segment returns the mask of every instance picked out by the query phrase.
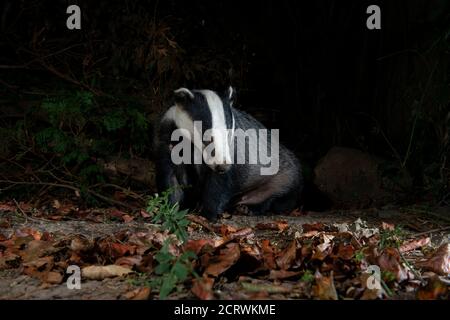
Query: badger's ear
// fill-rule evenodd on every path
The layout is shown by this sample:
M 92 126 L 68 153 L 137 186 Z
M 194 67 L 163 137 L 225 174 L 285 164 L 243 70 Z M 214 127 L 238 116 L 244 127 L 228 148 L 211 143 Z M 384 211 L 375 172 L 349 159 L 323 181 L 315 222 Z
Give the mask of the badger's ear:
M 174 91 L 175 96 L 175 100 L 178 102 L 185 102 L 186 100 L 190 100 L 194 98 L 194 95 L 189 89 L 185 88 L 180 88 Z
M 227 91 L 227 98 L 229 99 L 230 103 L 231 106 L 234 103 L 236 95 L 236 93 L 235 89 L 231 86 L 230 86 Z

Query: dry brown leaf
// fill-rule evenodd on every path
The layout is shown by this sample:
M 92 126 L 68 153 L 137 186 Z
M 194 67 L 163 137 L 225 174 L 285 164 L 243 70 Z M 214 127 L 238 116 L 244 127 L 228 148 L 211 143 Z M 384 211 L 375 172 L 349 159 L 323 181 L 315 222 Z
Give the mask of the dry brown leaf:
M 312 230 L 310 231 L 309 231 L 301 235 L 301 236 L 305 238 L 309 238 L 317 236 L 320 232 L 316 230 Z
M 212 262 L 209 266 L 207 266 L 204 272 L 204 276 L 211 276 L 216 277 L 227 270 L 237 262 L 240 256 L 240 249 L 238 243 L 230 243 L 225 246 L 225 248 L 221 249 L 219 255 L 211 258 Z
M 137 266 L 141 264 L 142 260 L 142 256 L 138 255 L 133 255 L 135 256 L 131 256 L 121 257 L 115 261 L 115 265 L 118 265 L 126 267 L 131 269 L 135 266 Z
M 440 280 L 438 276 L 433 276 L 435 277 L 430 278 L 427 285 L 424 287 L 419 288 L 417 292 L 417 298 L 420 300 L 435 300 L 441 298 L 445 298 L 445 295 L 449 294 L 448 293 L 448 288 L 446 284 L 445 284 L 441 281 Z
M 111 210 L 110 209 L 109 214 L 110 216 L 115 217 L 121 219 L 123 215 L 127 214 L 126 213 L 115 208 Z
M 149 218 L 152 216 L 145 210 L 141 209 L 140 212 L 141 215 L 144 219 Z
M 49 272 L 48 272 L 44 280 L 45 282 L 53 284 L 58 284 L 62 283 L 63 279 L 63 275 L 62 275 L 58 272 L 51 271 Z
M 21 251 L 19 253 L 22 257 L 23 261 L 26 262 L 32 261 L 45 255 L 51 253 L 55 250 L 52 245 L 51 242 L 38 240 L 33 240 L 28 243 L 28 244 L 25 250 Z
M 400 256 L 398 250 L 393 248 L 385 248 L 379 257 L 377 257 L 378 266 L 380 267 L 382 271 L 387 271 L 394 275 L 397 281 L 401 282 L 408 279 L 408 274 L 404 267 L 400 263 Z
M 209 239 L 199 239 L 197 240 L 188 240 L 188 241 L 185 246 L 185 250 L 194 252 L 197 255 L 199 255 L 202 249 L 206 246 L 213 248 L 215 247 L 215 243 L 213 240 Z
M 450 275 L 450 242 L 445 244 L 441 245 L 431 257 L 425 261 L 419 262 L 416 264 L 417 266 L 434 272 L 441 275 Z
M 201 277 L 203 278 L 195 279 L 193 281 L 193 286 L 191 290 L 194 295 L 198 298 L 202 300 L 212 300 L 214 297 L 212 288 L 213 288 L 214 283 L 214 279 L 213 278 L 205 277 Z
M 288 228 L 289 226 L 287 222 L 288 221 L 280 220 L 279 221 L 275 221 L 264 223 L 258 223 L 255 228 L 261 230 L 275 230 L 281 232 L 282 232 Z
M 346 244 L 340 243 L 338 247 L 337 257 L 342 259 L 345 260 L 350 260 L 353 258 L 355 251 L 354 247 L 350 244 Z
M 125 255 L 134 255 L 136 251 L 136 246 L 134 245 L 118 243 L 112 243 L 107 240 L 105 240 L 99 244 L 100 250 L 104 253 L 112 257 L 113 258 L 117 258 L 121 257 Z
M 275 255 L 274 249 L 271 245 L 269 240 L 265 239 L 261 241 L 261 247 L 263 256 L 264 264 L 268 269 L 274 269 L 276 268 Z
M 94 245 L 95 244 L 91 241 L 81 236 L 78 236 L 71 240 L 70 247 L 71 250 L 77 252 L 85 252 L 90 250 L 93 249 Z
M 105 266 L 90 266 L 82 268 L 82 277 L 93 280 L 102 280 L 106 278 L 115 277 L 119 277 L 131 273 L 132 271 L 131 269 L 116 265 L 109 265 Z
M 382 222 L 381 228 L 384 230 L 390 231 L 394 231 L 395 229 L 395 225 L 393 224 L 388 223 L 384 222 Z
M 325 231 L 326 227 L 323 223 L 319 222 L 311 224 L 302 224 L 303 232 L 316 231 Z
M 1 203 L 0 206 L 0 211 L 9 212 L 14 212 L 16 210 L 16 206 L 14 204 L 8 203 Z
M 333 272 L 331 272 L 329 277 L 324 276 L 318 271 L 317 270 L 314 276 L 315 280 L 315 284 L 313 287 L 313 291 L 315 298 L 322 300 L 338 300 L 338 297 L 334 283 L 333 276 Z
M 138 288 L 128 292 L 124 294 L 124 298 L 130 300 L 148 300 L 151 290 L 149 287 L 141 287 L 143 288 Z
M 418 248 L 426 246 L 430 244 L 431 243 L 431 239 L 429 237 L 425 237 L 423 238 L 409 241 L 403 244 L 399 247 L 399 251 L 402 253 L 403 253 L 414 250 Z
M 195 215 L 190 214 L 186 215 L 186 218 L 192 222 L 193 222 L 203 227 L 212 232 L 216 232 L 216 230 L 208 220 L 204 217 L 196 215 Z
M 127 214 L 126 214 L 122 216 L 123 221 L 126 223 L 128 223 L 134 220 L 134 217 Z
M 298 271 L 294 271 L 280 270 L 270 270 L 269 279 L 275 280 L 278 279 L 287 279 L 298 275 L 302 272 Z
M 279 253 L 277 258 L 276 259 L 276 263 L 279 268 L 283 270 L 286 270 L 292 266 L 292 265 L 295 261 L 297 248 L 296 241 L 294 240 L 282 251 Z
M 15 234 L 18 237 L 24 237 L 31 236 L 35 239 L 33 240 L 41 240 L 42 236 L 42 233 L 38 230 L 37 230 L 30 228 L 23 228 L 16 231 Z

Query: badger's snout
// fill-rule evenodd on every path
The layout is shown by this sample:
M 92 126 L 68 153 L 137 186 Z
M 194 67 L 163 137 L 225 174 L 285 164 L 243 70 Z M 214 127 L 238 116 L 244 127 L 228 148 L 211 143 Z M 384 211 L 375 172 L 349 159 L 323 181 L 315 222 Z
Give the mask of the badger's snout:
M 231 166 L 232 165 L 227 164 L 224 164 L 220 165 L 213 165 L 212 168 L 213 171 L 219 174 L 224 174 L 230 170 Z

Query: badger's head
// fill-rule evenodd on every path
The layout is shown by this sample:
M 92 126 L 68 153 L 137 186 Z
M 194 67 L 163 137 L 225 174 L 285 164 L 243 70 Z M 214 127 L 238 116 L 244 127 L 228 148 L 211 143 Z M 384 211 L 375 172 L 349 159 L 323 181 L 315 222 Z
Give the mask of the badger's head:
M 234 91 L 231 86 L 223 95 L 211 90 L 190 90 L 185 88 L 175 89 L 175 105 L 171 108 L 166 116 L 173 120 L 178 128 L 186 129 L 189 133 L 189 137 L 196 148 L 202 152 L 203 161 L 214 171 L 221 174 L 226 172 L 230 169 L 232 162 L 232 142 L 235 126 L 235 119 L 231 108 L 234 98 Z

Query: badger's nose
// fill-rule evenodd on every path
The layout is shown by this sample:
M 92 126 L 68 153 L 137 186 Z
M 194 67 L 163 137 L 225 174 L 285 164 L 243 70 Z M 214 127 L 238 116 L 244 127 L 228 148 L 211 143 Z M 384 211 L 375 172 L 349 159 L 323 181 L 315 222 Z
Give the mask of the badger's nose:
M 228 165 L 218 165 L 214 166 L 214 171 L 218 173 L 218 174 L 222 174 L 226 173 L 229 170 L 230 166 Z

